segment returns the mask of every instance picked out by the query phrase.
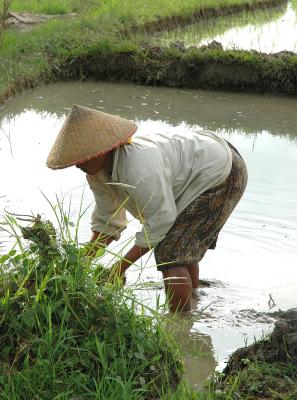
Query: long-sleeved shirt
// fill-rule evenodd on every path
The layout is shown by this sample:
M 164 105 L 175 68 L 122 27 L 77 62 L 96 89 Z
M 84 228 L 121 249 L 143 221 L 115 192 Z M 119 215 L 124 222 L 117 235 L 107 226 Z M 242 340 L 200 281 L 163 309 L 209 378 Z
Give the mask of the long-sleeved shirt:
M 126 209 L 143 224 L 142 230 L 136 234 L 135 244 L 141 247 L 152 247 L 163 239 L 174 223 L 177 217 L 191 202 L 205 191 L 218 185 L 226 179 L 230 172 L 232 164 L 232 155 L 229 147 L 225 140 L 208 131 L 199 131 L 186 134 L 176 134 L 172 135 L 160 134 L 153 134 L 146 136 L 134 136 L 131 144 L 122 146 L 115 150 L 114 154 L 112 174 L 108 175 L 105 171 L 101 171 L 95 175 L 87 175 L 87 180 L 94 195 L 96 204 L 92 216 L 92 230 L 113 236 L 117 239 L 126 226 Z

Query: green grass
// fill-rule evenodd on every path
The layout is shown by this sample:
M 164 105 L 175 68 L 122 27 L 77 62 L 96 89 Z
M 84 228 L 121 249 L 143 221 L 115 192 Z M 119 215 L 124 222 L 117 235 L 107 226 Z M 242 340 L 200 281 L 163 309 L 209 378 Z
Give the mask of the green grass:
M 96 15 L 101 17 L 110 16 L 124 22 L 140 24 L 146 22 L 173 15 L 190 14 L 194 11 L 204 8 L 218 8 L 233 5 L 238 5 L 243 3 L 252 4 L 259 2 L 259 0 L 186 0 L 182 1 L 176 0 L 152 0 L 148 1 L 140 0 L 87 0 L 83 1 L 79 0 L 13 0 L 11 9 L 15 11 L 28 11 L 37 13 L 54 14 L 62 14 L 74 12 L 80 13 L 90 9 Z
M 251 400 L 255 399 L 276 400 L 293 400 L 297 398 L 297 366 L 278 363 L 273 363 L 269 364 L 265 363 L 254 362 L 249 364 L 246 368 L 235 375 L 229 377 L 223 386 L 223 392 L 216 399 L 227 399 L 226 393 L 230 399 Z
M 57 230 L 50 221 L 43 221 L 38 217 L 32 219 L 32 224 L 23 228 L 13 216 L 7 214 L 5 223 L 1 225 L 1 229 L 17 240 L 11 250 L 0 256 L 0 398 L 4 400 L 91 399 L 125 399 L 129 400 L 152 399 L 170 394 L 177 387 L 181 377 L 182 369 L 180 352 L 165 329 L 161 318 L 155 310 L 149 310 L 138 303 L 131 290 L 121 288 L 120 283 L 110 284 L 108 277 L 108 271 L 99 263 L 103 250 L 94 261 L 86 255 L 86 247 L 78 244 L 78 223 L 72 225 L 68 212 L 53 206 L 53 210 L 57 218 Z M 184 385 L 182 391 L 187 390 Z
M 51 15 L 73 13 L 77 13 L 83 11 L 91 6 L 98 6 L 99 1 L 93 0 L 95 1 L 86 0 L 83 2 L 80 0 L 12 0 L 11 10 L 18 12 L 31 12 L 39 14 L 46 14 Z

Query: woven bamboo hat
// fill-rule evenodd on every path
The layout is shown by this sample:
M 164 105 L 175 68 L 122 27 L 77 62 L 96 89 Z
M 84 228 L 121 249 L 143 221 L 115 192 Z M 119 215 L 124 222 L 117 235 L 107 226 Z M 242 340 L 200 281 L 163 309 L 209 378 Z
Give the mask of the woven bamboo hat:
M 128 139 L 136 132 L 137 126 L 134 122 L 112 115 L 78 105 L 74 105 L 67 117 L 58 135 L 48 156 L 46 166 L 52 169 L 60 169 L 85 162 L 98 156 L 104 154 L 121 145 L 127 143 Z

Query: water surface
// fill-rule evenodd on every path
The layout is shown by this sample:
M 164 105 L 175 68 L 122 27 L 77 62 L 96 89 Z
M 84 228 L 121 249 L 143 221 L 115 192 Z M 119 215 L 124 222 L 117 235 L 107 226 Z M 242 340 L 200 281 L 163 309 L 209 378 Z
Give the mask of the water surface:
M 9 101 L 1 111 L 0 140 L 0 163 L 1 173 L 0 206 L 8 211 L 22 214 L 43 213 L 46 217 L 54 219 L 41 191 L 54 203 L 57 192 L 64 194 L 68 203 L 71 195 L 72 209 L 71 219 L 75 219 L 78 212 L 83 188 L 85 188 L 84 208 L 93 203 L 92 195 L 86 184 L 84 174 L 74 167 L 57 171 L 47 169 L 44 162 L 66 114 L 74 103 L 94 108 L 135 120 L 139 126 L 139 133 L 165 132 L 186 131 L 203 128 L 212 130 L 232 142 L 242 154 L 248 166 L 249 180 L 245 195 L 222 231 L 216 251 L 209 251 L 200 265 L 201 278 L 212 281 L 211 287 L 201 288 L 196 306 L 197 315 L 191 322 L 178 329 L 177 333 L 185 354 L 188 380 L 198 387 L 217 365 L 220 369 L 227 357 L 234 350 L 271 329 L 271 321 L 266 312 L 296 307 L 297 276 L 296 263 L 297 223 L 297 177 L 296 173 L 297 157 L 297 99 L 246 94 L 142 87 L 134 85 L 87 82 L 83 83 L 60 83 L 29 91 Z M 157 301 L 164 301 L 161 276 L 156 270 L 154 256 L 149 254 L 128 271 L 128 285 L 136 282 L 151 283 L 150 289 L 137 290 L 137 296 L 153 308 Z M 139 225 L 131 216 L 131 221 L 121 240 L 109 248 L 113 254 L 124 250 L 131 245 Z M 80 242 L 87 241 L 90 236 L 90 207 L 81 223 Z M 110 253 L 106 258 L 106 263 L 111 263 L 113 257 Z M 195 357 L 200 351 L 205 357 Z
M 220 17 L 198 22 L 192 25 L 172 31 L 159 33 L 154 37 L 153 41 L 165 45 L 178 40 L 184 42 L 186 47 L 207 45 L 214 40 L 222 44 L 224 49 L 254 50 L 265 53 L 275 53 L 283 51 L 288 51 L 297 52 L 297 15 L 296 17 L 297 4 L 296 0 L 292 1 L 286 7 L 274 8 L 267 10 L 260 10 L 245 12 L 235 15 Z

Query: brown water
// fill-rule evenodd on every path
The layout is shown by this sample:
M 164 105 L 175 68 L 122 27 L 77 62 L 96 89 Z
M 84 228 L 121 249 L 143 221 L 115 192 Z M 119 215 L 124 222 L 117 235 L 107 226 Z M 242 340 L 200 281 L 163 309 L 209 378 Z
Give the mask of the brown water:
M 76 103 L 123 116 L 137 121 L 140 133 L 185 131 L 201 128 L 210 129 L 231 141 L 243 155 L 249 169 L 249 183 L 244 197 L 224 228 L 215 251 L 210 251 L 201 263 L 201 278 L 212 281 L 211 286 L 200 289 L 200 298 L 196 306 L 197 314 L 192 320 L 178 329 L 176 334 L 182 343 L 187 369 L 186 375 L 188 380 L 198 386 L 216 367 L 221 369 L 229 353 L 271 329 L 271 319 L 267 314 L 275 301 L 272 311 L 296 306 L 297 276 L 296 260 L 297 226 L 297 99 L 292 98 L 159 88 L 152 88 L 128 85 L 87 82 L 83 83 L 59 83 L 27 92 L 9 101 L 1 113 L 0 138 L 0 160 L 1 176 L 0 205 L 9 211 L 24 214 L 41 212 L 53 219 L 50 209 L 40 191 L 44 192 L 54 203 L 56 193 L 66 194 L 66 204 L 72 198 L 73 220 L 77 214 L 85 180 L 83 173 L 75 168 L 53 171 L 46 168 L 45 161 L 49 150 L 68 110 Z M 164 293 L 160 274 L 155 269 L 153 255 L 148 255 L 128 272 L 128 284 L 152 282 L 150 288 L 139 287 L 136 295 L 153 308 L 157 302 L 164 302 Z M 120 243 L 111 246 L 111 253 L 117 253 L 130 242 L 139 226 L 133 218 Z M 90 235 L 90 208 L 81 223 L 80 241 L 87 241 Z M 84 206 L 92 202 L 91 192 L 85 187 Z M 106 263 L 111 263 L 113 257 L 110 253 L 105 259 Z M 204 357 L 195 357 L 202 352 Z
M 173 41 L 179 40 L 184 42 L 186 47 L 207 45 L 214 40 L 221 43 L 225 49 L 255 50 L 266 53 L 274 53 L 282 51 L 290 51 L 297 52 L 297 2 L 294 0 L 285 7 L 275 8 L 267 10 L 260 10 L 245 12 L 239 14 L 211 19 L 168 32 L 162 32 L 156 35 L 153 41 L 166 45 Z

